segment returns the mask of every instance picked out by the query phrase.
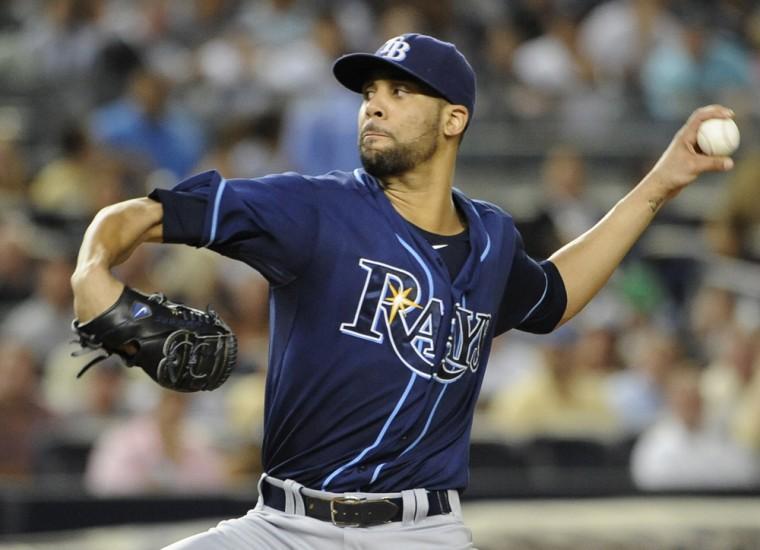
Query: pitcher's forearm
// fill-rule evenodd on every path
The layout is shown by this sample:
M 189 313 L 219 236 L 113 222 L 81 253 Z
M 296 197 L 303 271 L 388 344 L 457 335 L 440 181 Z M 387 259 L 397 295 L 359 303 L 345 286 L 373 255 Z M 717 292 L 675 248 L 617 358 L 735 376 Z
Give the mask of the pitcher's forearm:
M 651 222 L 655 215 L 667 198 L 665 193 L 659 189 L 658 182 L 649 176 L 615 205 L 594 227 L 553 254 L 550 259 L 561 273 L 567 293 L 567 306 L 561 322 L 565 322 L 577 314 L 606 283 L 625 256 Z
M 106 207 L 97 214 L 85 233 L 78 257 L 75 271 L 71 279 L 74 296 L 74 313 L 81 322 L 85 322 L 103 311 L 116 301 L 121 293 L 124 285 L 110 273 L 111 268 L 127 259 L 138 245 L 144 242 L 160 242 L 162 238 L 162 225 L 163 209 L 160 203 L 145 198 L 131 200 Z
M 85 274 L 79 274 L 72 277 L 73 303 L 74 315 L 80 323 L 85 323 L 103 312 L 116 302 L 123 290 L 124 284 L 117 279 L 106 269 L 93 268 Z
M 140 244 L 147 241 L 158 242 L 161 238 L 163 209 L 160 203 L 146 198 L 125 201 L 106 207 L 97 214 L 86 231 L 80 249 L 77 262 L 77 271 L 85 271 L 92 267 L 105 267 L 109 269 L 127 259 L 134 249 Z
M 702 173 L 710 171 L 728 171 L 734 166 L 730 157 L 704 155 L 698 150 L 697 135 L 702 123 L 713 118 L 731 119 L 734 115 L 733 111 L 720 105 L 710 105 L 695 110 L 671 141 L 668 147 L 646 177 L 597 224 L 587 232 L 558 251 L 550 258 L 561 273 L 567 292 L 567 307 L 561 322 L 567 321 L 580 311 L 603 286 L 664 203 L 680 193 Z

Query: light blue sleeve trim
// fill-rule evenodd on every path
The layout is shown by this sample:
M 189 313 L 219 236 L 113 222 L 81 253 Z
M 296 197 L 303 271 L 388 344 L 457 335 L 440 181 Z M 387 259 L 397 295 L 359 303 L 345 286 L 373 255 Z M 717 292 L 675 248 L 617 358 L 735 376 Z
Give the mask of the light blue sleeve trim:
M 321 490 L 326 490 L 327 485 L 338 475 L 346 469 L 356 464 L 364 458 L 368 452 L 377 447 L 383 439 L 388 429 L 408 396 L 417 377 L 416 373 L 413 372 L 403 394 L 397 403 L 394 409 L 391 413 L 373 444 L 363 450 L 362 452 L 349 462 L 341 466 L 332 472 L 322 483 Z
M 540 306 L 547 294 L 548 288 L 548 277 L 545 271 L 542 269 L 543 274 L 545 279 L 545 287 L 543 293 L 537 302 L 521 320 L 518 324 L 521 324 L 533 314 L 536 309 Z
M 216 237 L 219 211 L 222 194 L 227 182 L 223 177 L 217 189 L 215 197 L 211 224 L 209 241 L 203 246 L 206 247 L 210 246 L 214 241 Z

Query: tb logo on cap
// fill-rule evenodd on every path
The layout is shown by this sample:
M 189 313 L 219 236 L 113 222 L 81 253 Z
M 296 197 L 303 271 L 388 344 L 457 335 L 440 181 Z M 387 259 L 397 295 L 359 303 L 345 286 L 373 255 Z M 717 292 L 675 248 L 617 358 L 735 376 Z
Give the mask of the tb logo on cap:
M 387 41 L 375 54 L 394 61 L 403 61 L 406 57 L 410 47 L 409 43 L 405 41 L 403 36 L 397 36 Z

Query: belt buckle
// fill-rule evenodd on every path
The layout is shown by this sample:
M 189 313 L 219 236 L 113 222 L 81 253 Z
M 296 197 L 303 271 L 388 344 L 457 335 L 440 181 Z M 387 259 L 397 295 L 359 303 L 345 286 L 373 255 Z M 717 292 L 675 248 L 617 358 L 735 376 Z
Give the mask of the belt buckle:
M 335 504 L 342 504 L 350 506 L 359 506 L 365 499 L 361 497 L 353 496 L 343 496 L 339 497 L 336 497 L 330 500 L 330 504 L 331 520 L 334 525 L 341 527 L 357 527 L 361 526 L 361 521 L 352 522 L 336 518 L 336 514 L 338 513 L 335 508 Z

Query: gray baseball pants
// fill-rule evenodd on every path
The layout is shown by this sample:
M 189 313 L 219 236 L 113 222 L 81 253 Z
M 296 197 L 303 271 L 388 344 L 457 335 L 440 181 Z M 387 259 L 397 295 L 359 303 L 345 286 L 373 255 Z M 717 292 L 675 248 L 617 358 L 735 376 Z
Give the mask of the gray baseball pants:
M 261 496 L 256 507 L 240 518 L 222 521 L 216 527 L 168 546 L 163 550 L 251 550 L 256 549 L 331 550 L 335 549 L 364 550 L 412 549 L 416 550 L 465 549 L 474 549 L 470 530 L 463 524 L 458 491 L 448 491 L 452 513 L 427 517 L 428 502 L 426 492 L 422 489 L 410 490 L 397 494 L 359 493 L 334 494 L 312 490 L 290 480 L 285 481 L 275 480 L 278 486 L 281 482 L 287 496 L 287 503 L 285 512 L 264 505 Z M 307 495 L 328 498 L 351 495 L 366 498 L 402 498 L 404 503 L 403 520 L 370 527 L 342 527 L 304 515 L 302 491 Z

